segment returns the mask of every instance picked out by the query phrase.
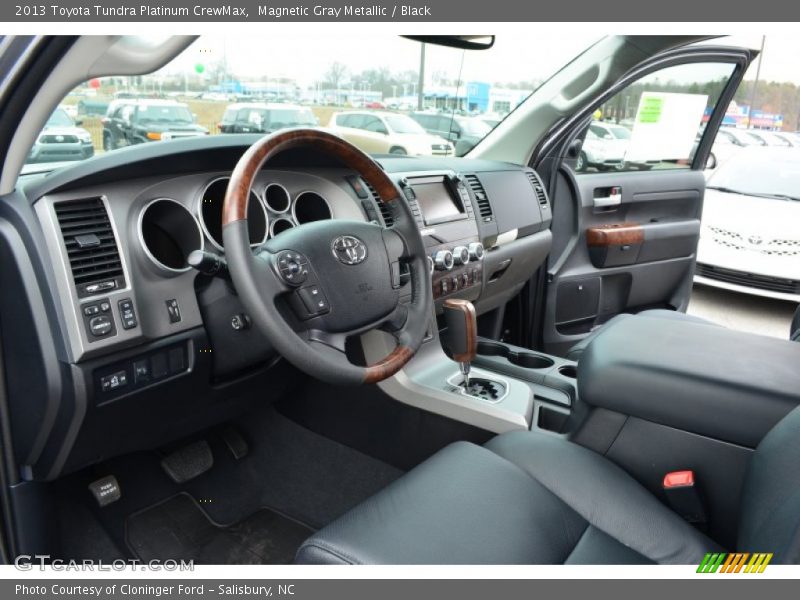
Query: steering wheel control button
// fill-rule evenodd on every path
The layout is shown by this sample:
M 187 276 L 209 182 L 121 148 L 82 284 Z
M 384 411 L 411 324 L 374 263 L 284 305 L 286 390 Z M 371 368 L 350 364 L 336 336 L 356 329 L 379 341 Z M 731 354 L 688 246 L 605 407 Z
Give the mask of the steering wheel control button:
M 231 319 L 231 327 L 236 331 L 241 331 L 249 328 L 251 323 L 250 318 L 245 314 L 235 314 Z
M 122 327 L 127 330 L 135 328 L 138 324 L 133 306 L 132 300 L 128 298 L 120 300 L 118 304 L 120 316 L 122 323 Z
M 319 286 L 315 285 L 300 288 L 297 292 L 309 317 L 312 317 L 327 313 L 330 309 L 328 301 L 325 295 Z
M 306 257 L 298 252 L 288 251 L 282 251 L 277 256 L 277 265 L 282 279 L 287 283 L 291 285 L 301 285 L 308 278 L 308 261 Z
M 89 322 L 89 328 L 92 335 L 96 337 L 103 337 L 111 333 L 113 327 L 113 323 L 110 317 L 103 315 L 92 318 Z
M 172 324 L 180 322 L 182 318 L 180 310 L 178 303 L 176 299 L 170 299 L 165 302 L 166 303 L 169 320 Z

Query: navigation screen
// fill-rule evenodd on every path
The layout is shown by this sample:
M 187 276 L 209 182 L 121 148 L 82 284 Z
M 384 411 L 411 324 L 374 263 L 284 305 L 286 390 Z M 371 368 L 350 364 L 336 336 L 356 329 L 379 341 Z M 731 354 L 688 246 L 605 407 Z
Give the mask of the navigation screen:
M 454 201 L 444 182 L 444 177 L 429 177 L 412 180 L 413 188 L 426 225 L 447 221 L 462 214 L 460 207 Z

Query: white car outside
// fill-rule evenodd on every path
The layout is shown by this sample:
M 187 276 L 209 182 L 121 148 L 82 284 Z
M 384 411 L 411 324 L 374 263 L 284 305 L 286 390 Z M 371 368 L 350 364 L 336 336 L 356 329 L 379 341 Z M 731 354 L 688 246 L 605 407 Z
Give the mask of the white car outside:
M 440 137 L 429 134 L 421 125 L 407 115 L 380 111 L 348 111 L 350 112 L 335 113 L 332 117 L 329 126 L 330 131 L 345 139 L 367 153 L 424 156 L 454 156 L 454 145 Z
M 745 148 L 716 169 L 709 178 L 705 196 L 695 282 L 745 293 L 798 302 L 800 298 L 800 166 L 800 152 L 793 148 L 754 147 Z
M 590 124 L 583 143 L 576 167 L 579 172 L 591 167 L 601 169 L 616 168 L 622 165 L 630 143 L 631 134 L 630 130 L 620 125 L 595 121 Z

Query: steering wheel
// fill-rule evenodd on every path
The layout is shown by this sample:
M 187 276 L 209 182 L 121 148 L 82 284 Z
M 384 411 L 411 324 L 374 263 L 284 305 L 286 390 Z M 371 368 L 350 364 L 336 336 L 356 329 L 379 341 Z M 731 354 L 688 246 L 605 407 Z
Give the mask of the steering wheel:
M 351 385 L 382 381 L 398 372 L 419 349 L 429 324 L 433 299 L 429 282 L 426 252 L 412 213 L 394 183 L 374 160 L 346 141 L 327 132 L 309 129 L 292 129 L 271 134 L 254 143 L 242 156 L 231 175 L 223 205 L 223 239 L 229 271 L 239 296 L 252 321 L 282 356 L 305 373 L 326 382 Z M 389 227 L 358 221 L 333 219 L 305 224 L 287 230 L 254 250 L 250 246 L 247 217 L 247 207 L 254 178 L 267 161 L 281 152 L 302 147 L 328 154 L 366 180 L 391 211 L 395 222 Z M 346 338 L 375 329 L 391 332 L 397 342 L 395 349 L 379 362 L 365 367 L 352 364 L 345 355 Z M 404 263 L 410 272 L 411 301 L 401 299 L 401 274 Z

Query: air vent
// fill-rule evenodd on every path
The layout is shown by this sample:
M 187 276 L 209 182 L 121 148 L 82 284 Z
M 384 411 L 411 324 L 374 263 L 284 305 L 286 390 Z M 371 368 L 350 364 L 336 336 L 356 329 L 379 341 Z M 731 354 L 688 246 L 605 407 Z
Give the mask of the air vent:
M 105 292 L 125 285 L 121 260 L 111 223 L 103 200 L 99 197 L 88 199 L 56 203 L 54 207 L 65 245 L 75 285 L 79 296 L 83 296 Z
M 548 202 L 546 194 L 543 186 L 541 182 L 535 173 L 531 171 L 526 171 L 526 174 L 533 188 L 538 200 L 539 204 L 544 207 L 548 207 Z
M 491 221 L 493 218 L 492 208 L 487 196 L 484 188 L 477 176 L 473 174 L 466 174 L 465 178 L 476 199 L 480 216 L 485 221 Z
M 364 182 L 380 211 L 385 227 L 391 227 L 394 223 L 394 218 L 391 210 L 389 206 L 381 200 L 374 187 L 368 182 L 365 179 Z

